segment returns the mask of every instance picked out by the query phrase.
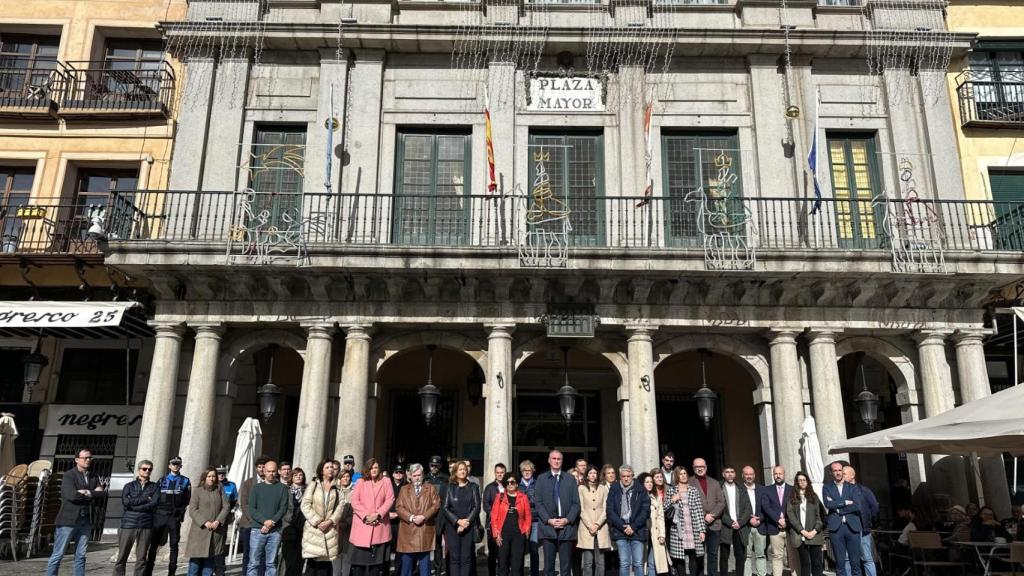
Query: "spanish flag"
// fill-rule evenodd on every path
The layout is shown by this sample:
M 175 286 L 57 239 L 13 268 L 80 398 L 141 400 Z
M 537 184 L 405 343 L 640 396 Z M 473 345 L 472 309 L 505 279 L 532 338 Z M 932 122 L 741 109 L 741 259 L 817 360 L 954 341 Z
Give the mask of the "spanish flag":
M 637 208 L 645 206 L 650 203 L 650 199 L 653 194 L 652 158 L 651 120 L 653 109 L 653 101 L 647 104 L 645 109 L 643 130 L 644 134 L 646 174 L 645 175 L 645 188 L 643 194 L 643 198 L 636 206 Z
M 485 88 L 484 95 L 484 101 L 485 130 L 488 172 L 488 191 L 492 193 L 496 192 L 497 188 L 495 169 L 494 153 L 493 144 L 491 119 L 489 109 L 489 99 L 487 90 Z

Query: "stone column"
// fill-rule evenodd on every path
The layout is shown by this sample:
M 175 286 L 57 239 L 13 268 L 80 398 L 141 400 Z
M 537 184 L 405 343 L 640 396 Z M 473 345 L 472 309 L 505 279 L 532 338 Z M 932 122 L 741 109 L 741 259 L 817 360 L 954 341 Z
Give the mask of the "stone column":
M 200 190 L 205 150 L 207 126 L 214 83 L 214 59 L 210 57 L 194 57 L 189 59 L 184 85 L 180 92 L 181 96 L 175 136 L 180 142 L 171 160 L 168 190 Z M 190 215 L 182 215 L 184 222 L 167 222 L 178 233 L 186 232 L 191 221 Z
M 983 346 L 984 334 L 980 331 L 959 331 L 954 336 L 957 366 L 962 402 L 968 403 L 991 395 L 991 388 L 988 376 Z M 1004 464 L 1001 456 L 981 457 L 979 464 L 985 503 L 991 505 L 999 518 L 1009 517 L 1011 512 L 1010 494 L 1006 478 Z
M 154 349 L 136 455 L 136 462 L 146 459 L 154 462 L 155 470 L 163 470 L 169 459 L 168 453 L 173 422 L 174 407 L 180 359 L 181 342 L 185 329 L 181 323 L 161 322 L 153 322 L 155 337 Z
M 652 332 L 657 328 L 644 324 L 626 326 L 628 338 L 627 344 L 629 391 L 629 399 L 627 403 L 629 410 L 629 436 L 631 465 L 637 470 L 646 470 L 658 464 L 659 459 L 655 385 L 654 381 Z
M 215 416 L 216 394 L 216 381 L 221 339 L 224 332 L 223 325 L 216 323 L 191 325 L 196 330 L 195 345 L 184 414 L 180 450 L 182 461 L 182 473 L 198 484 L 199 474 L 211 464 L 210 459 Z
M 323 192 L 326 188 L 326 163 L 329 156 L 331 163 L 331 189 L 335 192 L 339 191 L 341 159 L 336 152 L 343 143 L 344 128 L 341 124 L 345 118 L 346 92 L 348 69 L 347 51 L 342 51 L 342 58 L 338 60 L 338 53 L 334 48 L 320 50 L 320 71 L 316 118 L 323 120 L 318 123 L 317 129 L 307 133 L 307 153 L 304 159 L 306 191 Z M 334 151 L 327 153 L 327 135 L 324 123 L 331 114 L 332 104 L 332 84 L 333 86 L 333 117 L 338 118 L 339 124 L 333 135 L 333 143 Z M 314 207 L 316 211 L 324 207 Z
M 955 402 L 951 373 L 946 354 L 946 339 L 950 333 L 941 331 L 922 331 L 914 335 L 918 348 L 922 388 L 926 419 L 953 409 Z M 932 472 L 930 479 L 938 486 L 933 492 L 947 494 L 954 503 L 967 502 L 966 477 L 963 458 L 959 456 L 932 455 Z
M 350 126 L 342 128 L 348 143 L 349 161 L 342 176 L 342 189 L 349 194 L 375 194 L 378 186 L 378 172 L 380 148 L 381 116 L 381 107 L 385 54 L 385 50 L 373 49 L 361 49 L 354 52 L 356 57 L 354 65 L 349 71 L 351 75 L 351 95 L 346 105 L 348 109 L 343 118 Z
M 833 445 L 847 438 L 844 408 L 835 344 L 836 331 L 827 329 L 813 329 L 808 333 L 813 409 L 823 462 L 827 463 L 834 460 L 850 460 L 847 453 L 829 454 L 828 449 Z
M 203 190 L 212 191 L 233 191 L 247 186 L 248 182 L 239 182 L 239 158 L 241 147 L 233 144 L 241 142 L 245 117 L 245 107 L 250 66 L 248 58 L 226 58 L 219 62 L 216 69 L 216 78 L 209 118 L 209 125 L 203 174 Z M 256 153 L 265 152 L 256 149 Z
M 511 390 L 513 369 L 512 350 L 512 333 L 514 325 L 499 324 L 485 326 L 490 330 L 488 336 L 488 364 L 486 372 L 486 383 L 484 449 L 484 468 L 480 476 L 489 476 L 495 464 L 500 462 L 506 464 L 510 470 L 518 470 L 511 460 L 512 453 L 511 448 L 512 395 Z
M 334 327 L 325 323 L 306 326 L 307 340 L 304 371 L 298 410 L 298 424 L 293 455 L 293 464 L 306 470 L 315 470 L 318 463 L 325 456 L 326 426 L 328 407 L 330 364 Z
M 786 470 L 788 476 L 801 469 L 799 451 L 803 417 L 802 387 L 801 383 L 796 338 L 797 332 L 793 330 L 781 329 L 771 331 L 769 338 L 770 350 L 773 408 L 777 450 L 777 464 L 781 464 Z
M 364 464 L 364 447 L 366 431 L 370 368 L 369 359 L 371 339 L 366 325 L 352 325 L 344 327 L 346 333 L 344 362 L 342 368 L 342 379 L 339 397 L 339 409 L 335 455 L 339 461 L 346 455 L 354 455 L 357 470 Z

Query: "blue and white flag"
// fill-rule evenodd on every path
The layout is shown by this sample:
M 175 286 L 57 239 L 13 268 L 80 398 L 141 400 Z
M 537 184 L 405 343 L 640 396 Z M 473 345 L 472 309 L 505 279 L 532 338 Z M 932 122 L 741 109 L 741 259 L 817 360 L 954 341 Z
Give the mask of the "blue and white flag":
M 821 202 L 822 196 L 819 183 L 817 170 L 818 168 L 818 145 L 819 123 L 820 101 L 820 95 L 816 95 L 815 116 L 811 144 L 807 159 L 814 189 L 815 200 L 810 214 L 813 215 L 817 213 L 821 206 Z

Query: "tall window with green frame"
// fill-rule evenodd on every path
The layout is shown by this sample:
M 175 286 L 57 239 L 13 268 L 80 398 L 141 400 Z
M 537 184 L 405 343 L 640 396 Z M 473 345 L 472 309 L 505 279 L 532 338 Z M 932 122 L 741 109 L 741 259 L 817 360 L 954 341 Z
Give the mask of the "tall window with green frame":
M 667 132 L 662 134 L 662 166 L 665 202 L 665 232 L 667 245 L 683 246 L 700 245 L 703 241 L 700 230 L 707 234 L 745 234 L 745 225 L 743 221 L 742 184 L 738 138 L 736 133 L 718 132 Z
M 599 246 L 604 244 L 604 163 L 603 134 L 597 131 L 585 131 L 565 133 L 544 132 L 530 133 L 529 166 L 529 177 L 531 196 L 536 185 L 539 171 L 547 173 L 553 198 L 547 200 L 543 208 L 553 213 L 568 210 L 568 220 L 571 225 L 569 241 L 573 246 Z M 562 226 L 558 220 L 536 225 L 543 227 Z M 552 233 L 562 231 L 551 228 Z
M 881 214 L 872 201 L 881 191 L 875 135 L 863 133 L 844 133 L 828 132 L 827 136 L 835 210 L 835 219 L 839 246 L 846 248 L 876 248 L 881 246 Z
M 995 221 L 990 226 L 993 232 L 994 248 L 1002 250 L 1024 250 L 1024 171 L 1011 169 L 995 169 L 989 168 L 989 180 L 994 208 Z
M 469 185 L 471 174 L 471 138 L 468 131 L 427 131 L 405 130 L 398 133 L 392 239 L 396 244 L 462 246 L 469 238 Z
M 291 222 L 284 222 L 283 214 L 288 213 L 296 222 L 301 219 L 301 194 L 304 183 L 304 162 L 306 135 L 306 125 L 265 124 L 255 127 L 249 162 L 249 186 L 255 193 L 252 207 L 255 214 L 267 210 L 271 224 L 279 228 Z

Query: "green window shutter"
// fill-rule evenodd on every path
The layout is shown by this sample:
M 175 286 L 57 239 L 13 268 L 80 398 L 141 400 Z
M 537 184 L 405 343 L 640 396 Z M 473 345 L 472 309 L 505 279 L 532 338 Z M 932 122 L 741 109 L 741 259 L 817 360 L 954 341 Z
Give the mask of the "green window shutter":
M 396 199 L 393 208 L 393 227 L 392 238 L 395 243 L 411 245 L 462 245 L 469 237 L 469 198 L 471 143 L 470 135 L 463 132 L 436 132 L 409 130 L 398 133 L 395 188 Z
M 997 202 L 1005 202 L 1024 201 L 1024 172 L 990 170 L 989 174 L 992 199 Z

